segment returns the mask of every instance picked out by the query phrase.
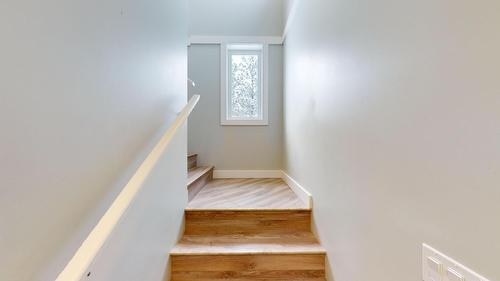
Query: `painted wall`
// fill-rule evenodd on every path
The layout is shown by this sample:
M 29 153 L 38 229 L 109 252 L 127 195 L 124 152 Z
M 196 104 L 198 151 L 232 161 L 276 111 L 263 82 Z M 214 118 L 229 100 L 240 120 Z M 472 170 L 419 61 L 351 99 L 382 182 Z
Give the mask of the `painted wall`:
M 188 136 L 189 134 L 188 149 L 189 153 L 198 153 L 198 163 L 204 165 L 215 165 L 216 169 L 231 170 L 243 170 L 282 169 L 282 126 L 283 114 L 282 107 L 283 103 L 282 98 L 283 89 L 282 84 L 283 75 L 282 68 L 282 46 L 269 46 L 269 126 L 220 126 L 220 45 L 190 45 L 188 53 L 188 67 L 189 77 L 197 83 L 195 88 L 189 87 L 189 95 L 200 94 L 201 98 L 196 111 L 189 117 Z
M 102 1 L 20 1 L 8 0 L 0 2 L 0 32 L 2 39 L 0 58 L 0 262 L 0 280 L 20 281 L 25 280 L 53 280 L 144 157 L 152 139 L 161 127 L 169 124 L 186 102 L 186 47 L 188 27 L 186 2 L 180 0 L 170 1 L 148 0 L 139 2 L 110 0 Z M 185 179 L 185 175 L 180 173 L 168 179 L 173 185 Z M 185 155 L 173 154 L 171 161 L 185 164 Z M 172 235 L 177 233 L 178 222 L 171 225 Z M 165 252 L 168 246 L 164 244 L 157 250 Z M 180 151 L 186 153 L 186 147 L 178 145 Z
M 500 281 L 500 219 L 500 172 L 500 86 L 498 82 L 500 59 L 500 1 L 431 1 L 307 0 L 300 3 L 286 41 L 285 52 L 285 165 L 288 172 L 313 193 L 316 225 L 322 242 L 326 247 L 333 276 L 337 281 L 382 280 L 421 280 L 421 243 L 426 242 L 489 278 Z
M 301 0 L 284 0 L 283 3 L 283 12 L 282 10 L 283 16 L 283 25 L 284 33 L 286 28 L 287 23 L 290 23 L 294 21 L 292 19 L 296 11 L 294 8 L 297 2 Z
M 187 130 L 185 125 L 174 138 L 147 179 L 138 195 L 113 233 L 110 239 L 89 269 L 93 281 L 107 281 L 114 280 L 135 281 L 140 280 L 155 281 L 170 280 L 169 253 L 182 234 L 183 230 L 183 217 L 187 201 L 186 179 L 187 175 L 186 166 Z
M 283 0 L 212 0 L 208 1 L 204 0 L 189 0 L 190 35 L 206 35 L 229 36 L 281 36 L 283 28 Z

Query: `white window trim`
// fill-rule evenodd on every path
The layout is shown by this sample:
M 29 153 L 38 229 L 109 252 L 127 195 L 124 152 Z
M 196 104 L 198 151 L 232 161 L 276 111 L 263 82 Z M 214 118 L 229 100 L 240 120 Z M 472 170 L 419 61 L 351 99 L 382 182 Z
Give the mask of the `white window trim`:
M 227 119 L 227 112 L 228 86 L 227 88 L 229 74 L 227 58 L 228 48 L 228 43 L 221 43 L 220 62 L 221 91 L 220 98 L 220 117 L 221 125 L 246 126 L 264 126 L 269 124 L 268 119 L 268 44 L 264 43 L 255 43 L 258 44 L 262 44 L 262 64 L 261 68 L 262 74 L 262 114 L 263 120 L 231 120 Z M 238 43 L 230 43 L 234 45 Z

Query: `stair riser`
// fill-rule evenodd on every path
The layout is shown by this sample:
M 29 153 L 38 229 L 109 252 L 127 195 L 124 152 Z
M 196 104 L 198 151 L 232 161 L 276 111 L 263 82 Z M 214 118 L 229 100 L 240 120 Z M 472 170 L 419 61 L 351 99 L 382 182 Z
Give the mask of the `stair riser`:
M 213 179 L 213 169 L 211 169 L 208 171 L 195 181 L 188 186 L 188 199 L 189 201 L 197 195 L 205 185 Z
M 187 161 L 187 169 L 189 169 L 197 167 L 197 154 L 192 155 L 188 156 Z
M 185 235 L 216 235 L 247 234 L 290 234 L 310 231 L 311 223 L 311 212 L 308 210 L 280 210 L 266 211 L 252 210 L 250 211 L 185 211 L 185 217 L 186 221 L 185 230 Z
M 209 256 L 205 255 L 189 256 L 172 256 L 172 281 L 197 280 L 302 280 L 321 280 L 325 275 L 325 256 L 321 254 L 316 255 L 312 254 L 290 254 L 286 255 L 280 254 L 269 254 L 265 255 L 225 255 Z

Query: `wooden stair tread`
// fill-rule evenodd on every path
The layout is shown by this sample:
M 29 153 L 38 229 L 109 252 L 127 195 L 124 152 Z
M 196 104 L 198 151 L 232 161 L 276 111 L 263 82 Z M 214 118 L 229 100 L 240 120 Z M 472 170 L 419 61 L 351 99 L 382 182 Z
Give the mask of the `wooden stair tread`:
M 326 252 L 311 232 L 303 232 L 305 233 L 284 234 L 232 235 L 185 235 L 174 248 L 171 252 L 171 255 L 239 255 L 246 254 L 250 255 L 263 254 L 325 254 Z
M 213 169 L 213 166 L 200 166 L 202 167 L 197 167 L 189 169 L 188 172 L 188 176 L 187 185 L 189 186 L 201 177 L 207 173 L 210 172 L 211 169 Z

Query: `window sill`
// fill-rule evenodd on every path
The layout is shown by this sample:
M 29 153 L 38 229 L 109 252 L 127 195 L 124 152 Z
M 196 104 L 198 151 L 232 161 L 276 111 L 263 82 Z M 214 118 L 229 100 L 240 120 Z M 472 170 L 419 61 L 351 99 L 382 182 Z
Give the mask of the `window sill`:
M 269 124 L 270 123 L 266 120 L 225 120 L 221 121 L 221 123 L 222 126 L 268 126 Z

